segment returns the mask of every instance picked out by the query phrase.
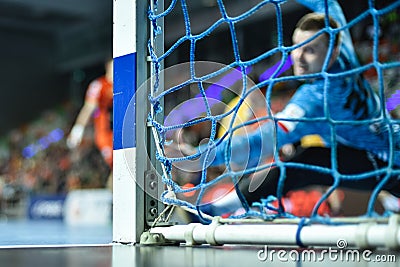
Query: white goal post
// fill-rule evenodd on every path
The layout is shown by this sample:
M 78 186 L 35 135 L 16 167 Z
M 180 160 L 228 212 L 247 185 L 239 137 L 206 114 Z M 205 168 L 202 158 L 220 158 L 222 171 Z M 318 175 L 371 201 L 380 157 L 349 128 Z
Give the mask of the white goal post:
M 113 171 L 113 242 L 120 243 L 136 243 L 143 232 L 148 226 L 149 222 L 153 221 L 158 215 L 163 206 L 154 196 L 159 195 L 162 184 L 158 182 L 158 177 L 150 162 L 155 155 L 154 149 L 146 123 L 147 115 L 150 109 L 147 98 L 148 90 L 137 90 L 150 76 L 150 68 L 147 59 L 147 42 L 149 38 L 149 25 L 147 17 L 147 13 L 149 2 L 145 1 L 125 0 L 115 0 L 113 10 L 113 48 L 114 70 L 114 97 L 113 128 L 114 132 Z M 162 37 L 157 41 L 162 43 Z M 163 48 L 162 44 L 157 47 Z M 150 181 L 146 185 L 145 181 Z

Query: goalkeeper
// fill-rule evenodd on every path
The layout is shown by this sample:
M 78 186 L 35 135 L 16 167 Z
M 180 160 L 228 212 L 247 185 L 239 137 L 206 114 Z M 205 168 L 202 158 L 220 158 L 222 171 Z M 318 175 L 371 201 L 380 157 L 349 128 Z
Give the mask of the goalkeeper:
M 284 175 L 280 166 L 271 169 L 261 180 L 241 179 L 239 186 L 241 192 L 249 204 L 271 195 L 277 195 L 280 177 L 284 178 L 282 196 L 289 191 L 312 185 L 331 185 L 335 183 L 334 172 L 345 175 L 353 175 L 371 172 L 387 167 L 390 157 L 390 135 L 393 136 L 394 148 L 398 145 L 398 129 L 384 121 L 379 99 L 359 73 L 342 74 L 359 67 L 347 28 L 330 35 L 326 30 L 326 22 L 324 1 L 312 1 L 304 0 L 298 1 L 317 12 L 308 14 L 299 21 L 293 34 L 293 49 L 291 53 L 294 75 L 304 82 L 297 90 L 284 110 L 275 115 L 277 123 L 271 121 L 263 124 L 257 130 L 246 135 L 233 137 L 230 145 L 228 138 L 214 141 L 212 145 L 201 145 L 199 150 L 203 155 L 208 154 L 207 166 L 224 165 L 227 159 L 230 164 L 239 168 L 254 167 L 265 158 L 272 156 L 275 150 L 286 144 L 297 144 L 304 136 L 315 135 L 321 136 L 324 146 L 304 148 L 285 162 L 300 163 L 330 169 L 330 172 L 322 172 L 286 164 Z M 211 204 L 211 213 L 218 214 L 233 211 L 243 206 L 235 191 Z M 386 175 L 372 175 L 361 179 L 341 179 L 339 186 L 355 189 L 372 190 Z M 337 29 L 346 24 L 343 13 L 336 1 L 328 1 L 329 11 L 329 28 Z M 400 186 L 397 177 L 391 177 L 382 188 L 396 196 L 400 196 Z M 396 148 L 393 154 L 393 168 L 400 166 L 400 154 Z M 226 158 L 226 147 L 230 147 L 230 156 Z M 339 121 L 343 123 L 333 124 L 328 121 Z M 336 162 L 336 167 L 332 167 L 332 162 Z M 254 182 L 258 186 L 250 186 Z M 333 161 L 331 155 L 336 155 Z

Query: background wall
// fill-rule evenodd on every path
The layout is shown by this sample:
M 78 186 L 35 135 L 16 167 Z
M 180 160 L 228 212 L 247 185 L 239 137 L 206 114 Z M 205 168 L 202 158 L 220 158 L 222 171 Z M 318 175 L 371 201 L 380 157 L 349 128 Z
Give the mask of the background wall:
M 47 0 L 0 0 L 0 126 L 0 135 L 10 129 L 33 119 L 44 109 L 53 107 L 63 101 L 73 98 L 79 101 L 86 84 L 103 70 L 104 59 L 111 56 L 112 36 L 112 1 L 106 0 L 59 0 L 55 1 Z

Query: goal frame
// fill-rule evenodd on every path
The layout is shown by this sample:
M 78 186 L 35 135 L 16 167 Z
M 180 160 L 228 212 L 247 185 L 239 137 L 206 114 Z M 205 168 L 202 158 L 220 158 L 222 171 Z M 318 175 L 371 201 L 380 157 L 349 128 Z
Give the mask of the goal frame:
M 162 186 L 155 162 L 155 148 L 150 129 L 146 123 L 147 116 L 151 108 L 148 99 L 149 85 L 148 78 L 151 77 L 151 68 L 147 50 L 147 42 L 150 38 L 151 27 L 148 22 L 147 13 L 149 2 L 132 0 L 115 0 L 113 8 L 113 60 L 114 68 L 113 103 L 113 197 L 113 232 L 112 237 L 114 243 L 133 244 L 138 242 L 141 235 L 158 216 L 164 205 L 154 197 L 161 194 Z M 163 49 L 163 35 L 155 41 L 157 49 Z M 162 8 L 164 1 L 157 1 L 158 8 Z

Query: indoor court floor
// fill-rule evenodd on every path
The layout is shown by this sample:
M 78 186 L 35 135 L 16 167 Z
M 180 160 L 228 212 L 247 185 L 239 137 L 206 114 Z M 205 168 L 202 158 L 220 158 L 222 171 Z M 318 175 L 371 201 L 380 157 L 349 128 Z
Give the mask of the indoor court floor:
M 400 266 L 400 251 L 378 250 L 371 250 L 363 257 L 362 251 L 350 249 L 340 251 L 336 248 L 332 253 L 327 253 L 327 248 L 308 248 L 300 249 L 292 247 L 277 247 L 257 245 L 230 245 L 218 246 L 200 245 L 196 246 L 174 245 L 162 246 L 119 244 L 112 242 L 112 229 L 111 225 L 102 226 L 72 227 L 56 221 L 13 221 L 13 222 L 0 222 L 0 267 L 23 267 L 27 266 L 66 267 L 134 267 L 138 266 L 151 267 L 161 266 L 186 267 L 216 267 L 225 266 L 229 267 L 240 266 L 246 267 L 261 266 L 319 266 L 327 264 L 326 266 Z
M 322 250 L 314 249 L 317 257 L 312 260 L 302 260 L 296 261 L 289 259 L 277 258 L 277 254 L 273 254 L 274 257 L 266 259 L 261 257 L 260 250 L 265 251 L 262 246 L 224 246 L 214 247 L 205 245 L 196 247 L 174 246 L 151 246 L 112 244 L 99 245 L 61 246 L 12 247 L 0 249 L 0 266 L 10 266 L 14 267 L 27 266 L 42 266 L 75 267 L 79 266 L 96 267 L 123 267 L 127 266 L 132 267 L 139 266 L 150 267 L 161 266 L 166 267 L 170 266 L 177 267 L 181 266 L 188 267 L 207 266 L 211 267 L 230 266 L 242 266 L 246 267 L 255 266 L 348 266 L 400 266 L 397 260 L 394 262 L 379 262 L 371 259 L 384 255 L 393 255 L 397 259 L 400 255 L 398 252 L 380 251 L 373 251 L 373 256 L 370 257 L 371 261 L 366 261 L 362 259 L 350 258 L 351 260 L 340 259 L 340 257 L 320 257 Z M 294 251 L 287 248 L 273 248 L 277 251 L 282 250 L 287 252 Z M 295 250 L 300 253 L 303 250 Z

